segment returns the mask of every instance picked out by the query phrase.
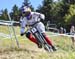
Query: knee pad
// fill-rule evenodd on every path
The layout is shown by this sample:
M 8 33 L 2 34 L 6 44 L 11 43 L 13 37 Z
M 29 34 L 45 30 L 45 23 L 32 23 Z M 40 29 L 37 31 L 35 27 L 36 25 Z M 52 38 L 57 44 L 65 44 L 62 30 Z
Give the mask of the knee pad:
M 27 32 L 26 35 L 27 38 L 29 38 L 31 33 L 29 32 Z

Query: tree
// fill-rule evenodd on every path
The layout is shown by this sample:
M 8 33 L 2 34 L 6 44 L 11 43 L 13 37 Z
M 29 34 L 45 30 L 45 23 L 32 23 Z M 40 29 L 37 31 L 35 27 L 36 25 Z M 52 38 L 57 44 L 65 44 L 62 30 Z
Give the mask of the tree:
M 50 11 L 51 13 L 51 9 L 52 7 L 51 6 L 53 2 L 53 0 L 44 0 L 43 3 L 42 7 L 41 5 L 40 5 L 37 10 L 38 11 L 39 11 L 44 14 L 45 14 L 46 18 L 45 16 L 45 21 L 44 24 L 46 22 L 47 24 L 47 21 L 52 21 Z
M 65 25 L 65 21 L 64 17 L 66 13 L 67 15 L 68 11 L 70 5 L 61 1 L 59 2 L 57 2 L 53 8 L 52 13 L 53 17 L 53 21 L 55 21 L 58 26 L 59 26 L 59 25 L 64 27 Z
M 62 1 L 63 0 L 58 0 L 57 2 L 53 2 L 53 0 L 44 0 L 43 2 L 43 6 L 39 6 L 38 11 L 40 11 L 40 12 L 45 14 L 46 18 L 45 22 L 47 23 L 47 21 L 51 21 L 49 22 L 54 23 L 58 25 L 58 26 L 62 25 L 60 26 L 65 26 L 65 22 L 64 17 L 67 12 L 68 14 L 67 10 L 68 11 L 70 4 L 67 3 Z
M 65 3 L 72 4 L 75 4 L 75 0 L 61 0 Z
M 33 12 L 34 10 L 34 9 L 30 2 L 28 1 L 30 0 L 24 0 L 22 7 L 23 6 L 29 6 L 30 7 Z
M 18 5 L 14 5 L 12 9 L 12 12 L 10 14 L 12 19 L 16 21 L 19 21 L 19 14 L 20 12 L 18 7 L 16 6 Z
M 68 12 L 68 14 L 66 14 L 64 18 L 67 25 L 69 25 L 73 24 L 74 26 L 75 22 L 75 5 L 70 5 Z
M 3 10 L 0 10 L 0 19 L 2 20 L 3 19 L 2 14 L 3 14 Z
M 9 20 L 8 15 L 8 11 L 9 10 L 5 9 L 0 11 L 3 13 L 1 14 L 0 19 L 5 20 Z
M 30 6 L 30 4 L 29 0 L 24 0 L 23 5 L 26 6 Z

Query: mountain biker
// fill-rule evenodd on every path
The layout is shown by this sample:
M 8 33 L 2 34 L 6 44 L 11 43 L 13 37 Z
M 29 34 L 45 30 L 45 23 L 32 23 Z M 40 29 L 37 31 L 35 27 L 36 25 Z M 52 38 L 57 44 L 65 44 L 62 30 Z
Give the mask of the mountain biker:
M 20 29 L 21 34 L 19 35 L 23 36 L 25 32 L 25 28 L 27 24 L 28 25 L 32 27 L 35 26 L 39 29 L 37 30 L 41 30 L 40 31 L 43 35 L 45 38 L 45 39 L 50 46 L 52 47 L 53 51 L 56 51 L 56 49 L 54 45 L 53 45 L 51 41 L 47 36 L 45 32 L 45 28 L 44 24 L 40 21 L 41 19 L 44 20 L 45 18 L 44 14 L 43 14 L 36 12 L 32 12 L 30 8 L 31 7 L 25 6 L 24 5 L 21 9 L 22 17 L 21 15 L 20 19 L 21 31 Z M 26 37 L 33 42 L 37 44 L 38 48 L 42 48 L 42 46 L 38 44 L 38 43 L 35 37 L 34 38 L 32 34 L 29 30 L 26 34 Z

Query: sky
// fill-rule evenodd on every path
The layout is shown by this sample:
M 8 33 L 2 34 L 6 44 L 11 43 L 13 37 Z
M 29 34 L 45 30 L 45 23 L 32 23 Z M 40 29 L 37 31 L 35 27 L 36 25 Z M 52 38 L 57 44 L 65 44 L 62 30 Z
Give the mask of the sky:
M 12 7 L 16 4 L 19 8 L 21 7 L 23 2 L 25 1 L 23 0 L 0 0 L 0 10 L 7 8 L 10 13 L 12 11 Z M 43 4 L 42 3 L 43 0 L 28 0 L 32 3 L 30 4 L 35 8 L 33 9 L 37 9 L 38 6 Z M 55 1 L 56 1 L 57 0 L 55 0 Z
M 12 10 L 12 8 L 15 4 L 19 7 L 21 7 L 23 2 L 25 1 L 23 0 L 0 0 L 0 10 L 7 8 L 10 13 Z M 37 9 L 37 8 L 41 3 L 42 5 L 42 1 L 44 0 L 28 0 L 32 3 L 30 4 L 35 8 L 33 9 Z

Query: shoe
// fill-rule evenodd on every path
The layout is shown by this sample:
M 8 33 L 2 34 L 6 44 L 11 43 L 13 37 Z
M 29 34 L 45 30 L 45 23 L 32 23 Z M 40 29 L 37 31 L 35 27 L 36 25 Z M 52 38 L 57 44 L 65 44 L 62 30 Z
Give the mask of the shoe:
M 38 48 L 42 48 L 42 45 L 41 44 L 37 44 Z
M 52 46 L 53 51 L 56 51 L 57 50 L 55 46 Z

